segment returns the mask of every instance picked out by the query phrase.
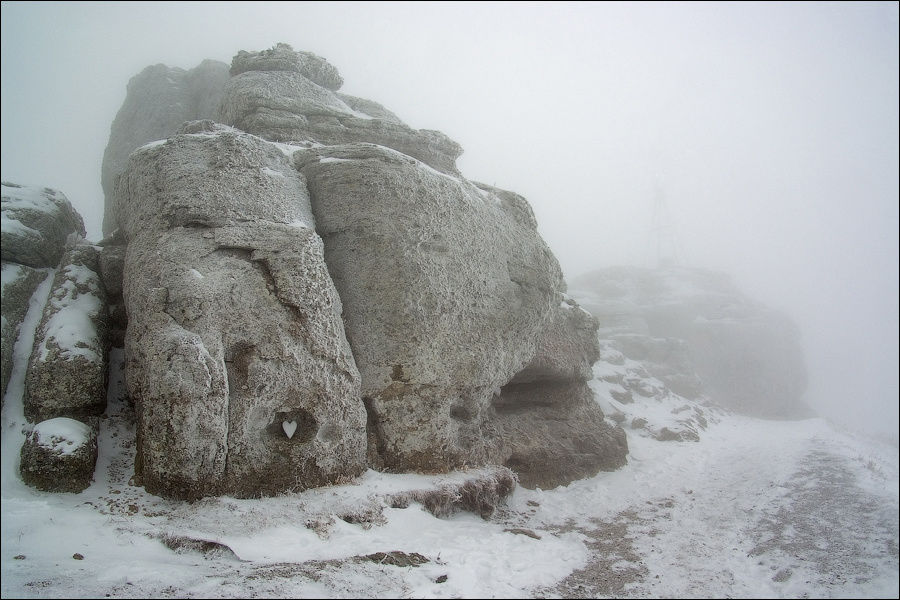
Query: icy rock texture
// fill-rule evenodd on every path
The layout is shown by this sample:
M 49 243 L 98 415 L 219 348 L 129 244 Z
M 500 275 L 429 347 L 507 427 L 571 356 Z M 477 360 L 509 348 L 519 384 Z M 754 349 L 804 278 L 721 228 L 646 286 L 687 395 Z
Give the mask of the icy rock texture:
M 319 86 L 331 91 L 337 91 L 343 85 L 343 80 L 336 68 L 324 59 L 310 52 L 300 51 L 294 51 L 289 44 L 279 43 L 270 49 L 258 52 L 239 51 L 233 59 L 230 71 L 231 75 L 238 75 L 247 71 L 275 71 L 296 72 Z
M 807 383 L 806 370 L 797 328 L 786 316 L 752 301 L 739 292 L 724 274 L 688 268 L 645 269 L 626 267 L 615 267 L 596 271 L 574 280 L 572 293 L 600 322 L 600 336 L 625 359 L 636 361 L 664 386 L 689 399 L 705 397 L 721 406 L 747 415 L 771 418 L 791 418 L 807 416 L 810 411 L 801 399 Z M 652 389 L 635 385 L 627 392 L 650 396 L 654 394 Z
M 137 472 L 150 492 L 186 498 L 215 494 L 248 496 L 315 487 L 359 474 L 364 468 L 441 472 L 467 465 L 508 464 L 530 485 L 550 487 L 624 464 L 624 432 L 606 421 L 587 384 L 597 353 L 596 323 L 567 298 L 559 264 L 540 237 L 531 207 L 520 195 L 463 179 L 454 166 L 461 147 L 438 132 L 412 129 L 378 103 L 337 93 L 341 78 L 325 60 L 281 44 L 268 51 L 238 53 L 217 114 L 225 125 L 206 120 L 185 123 L 176 136 L 134 150 L 118 184 L 111 214 L 120 233 L 105 244 L 100 265 L 113 290 L 118 247 L 125 244 L 123 297 L 128 316 L 125 340 L 127 386 L 139 416 Z
M 104 290 L 98 274 L 97 252 L 94 246 L 79 244 L 67 251 L 54 277 L 49 298 L 35 336 L 35 344 L 29 361 L 26 379 L 24 403 L 25 415 L 33 423 L 57 417 L 84 419 L 102 414 L 106 404 L 107 357 L 107 308 Z
M 441 132 L 430 130 L 415 130 L 402 123 L 397 117 L 376 103 L 332 92 L 336 87 L 326 85 L 332 79 L 317 75 L 326 71 L 324 59 L 317 57 L 311 62 L 304 52 L 294 53 L 289 46 L 282 44 L 273 49 L 256 53 L 241 53 L 235 59 L 232 71 L 234 75 L 225 87 L 219 119 L 224 123 L 273 141 L 284 142 L 311 142 L 326 145 L 366 142 L 385 146 L 415 158 L 444 173 L 458 175 L 455 162 L 462 151 L 460 146 Z M 293 60 L 305 68 L 286 68 Z M 306 73 L 315 65 L 316 78 L 311 78 Z
M 206 60 L 195 68 L 186 70 L 159 64 L 147 67 L 129 81 L 125 101 L 113 121 L 109 140 L 103 158 L 101 182 L 106 200 L 103 227 L 103 234 L 108 235 L 114 232 L 116 221 L 113 199 L 116 181 L 124 169 L 131 152 L 142 145 L 174 135 L 184 121 L 214 118 L 217 112 L 224 86 L 229 78 L 229 65 L 218 61 Z
M 91 483 L 98 452 L 97 433 L 98 427 L 95 421 L 91 426 L 73 419 L 62 417 L 39 422 L 28 435 L 21 449 L 20 472 L 25 483 L 40 490 L 51 492 L 67 492 L 78 493 L 87 488 Z
M 2 299 L 2 309 L 0 319 L 0 379 L 2 383 L 0 390 L 0 397 L 5 395 L 8 382 L 13 367 L 13 351 L 20 327 L 29 307 L 29 301 L 38 286 L 47 276 L 48 271 L 35 269 L 26 266 L 4 261 L 2 265 L 2 291 L 0 295 Z
M 359 474 L 365 467 L 365 412 L 360 398 L 358 373 L 340 320 L 341 304 L 324 264 L 322 242 L 316 234 L 304 181 L 281 151 L 259 138 L 223 127 L 200 123 L 187 126 L 196 133 L 176 135 L 163 144 L 135 152 L 118 188 L 118 221 L 128 243 L 125 264 L 124 298 L 129 317 L 126 339 L 126 384 L 137 405 L 139 473 L 148 491 L 182 499 L 222 493 L 245 497 L 324 485 Z
M 0 232 L 0 245 L 2 249 L 2 260 L 37 268 L 45 267 L 56 268 L 65 249 L 67 238 L 72 234 L 84 238 L 85 230 L 81 216 L 75 211 L 63 193 L 49 188 L 42 188 L 3 182 L 0 203 L 2 211 L 2 228 Z

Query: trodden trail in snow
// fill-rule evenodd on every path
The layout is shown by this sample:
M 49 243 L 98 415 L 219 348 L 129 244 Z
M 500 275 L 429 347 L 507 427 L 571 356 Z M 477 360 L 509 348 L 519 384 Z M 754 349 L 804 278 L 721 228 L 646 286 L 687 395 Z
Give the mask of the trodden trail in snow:
M 636 468 L 631 489 L 621 488 L 625 507 L 617 504 L 612 514 L 569 523 L 584 533 L 595 552 L 587 567 L 576 571 L 558 585 L 542 590 L 544 596 L 583 597 L 896 597 L 898 589 L 898 519 L 896 455 L 875 457 L 865 443 L 837 433 L 823 421 L 776 422 L 730 417 L 706 433 L 703 442 L 665 449 L 666 444 L 639 438 L 629 439 L 636 462 L 653 456 L 651 465 Z
M 382 474 L 370 470 L 355 483 L 254 500 L 211 498 L 191 504 L 162 500 L 129 483 L 134 455 L 134 416 L 123 399 L 121 372 L 112 369 L 108 413 L 101 426 L 101 454 L 92 486 L 80 494 L 48 494 L 27 488 L 10 471 L 3 477 L 2 596 L 7 597 L 281 597 L 308 598 L 397 597 L 423 598 L 526 597 L 892 597 L 898 596 L 898 449 L 844 433 L 822 419 L 789 422 L 767 421 L 723 414 L 702 433 L 698 442 L 661 442 L 630 431 L 628 465 L 551 491 L 519 488 L 489 521 L 465 512 L 438 520 L 415 503 L 404 509 L 380 506 L 380 516 L 360 514 L 359 521 L 342 518 L 348 507 L 378 507 L 372 499 L 385 490 L 421 486 L 436 476 Z M 9 428 L 20 427 L 21 413 L 8 393 L 4 413 Z

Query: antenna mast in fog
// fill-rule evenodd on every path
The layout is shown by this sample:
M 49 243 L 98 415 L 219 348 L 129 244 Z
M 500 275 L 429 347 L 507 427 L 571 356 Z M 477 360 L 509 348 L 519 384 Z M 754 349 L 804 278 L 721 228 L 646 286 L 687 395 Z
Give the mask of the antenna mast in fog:
M 661 185 L 657 181 L 654 186 L 654 193 L 652 227 L 653 240 L 656 247 L 656 269 L 670 266 L 681 266 L 683 262 L 683 252 L 681 252 L 674 225 L 672 221 Z

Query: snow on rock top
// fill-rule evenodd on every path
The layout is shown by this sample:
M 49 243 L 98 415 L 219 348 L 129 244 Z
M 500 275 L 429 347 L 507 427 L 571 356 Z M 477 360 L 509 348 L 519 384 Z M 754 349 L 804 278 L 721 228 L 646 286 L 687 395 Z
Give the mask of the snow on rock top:
M 33 432 L 39 445 L 53 450 L 64 455 L 72 454 L 89 441 L 92 434 L 89 426 L 79 421 L 63 416 L 43 421 L 35 425 Z

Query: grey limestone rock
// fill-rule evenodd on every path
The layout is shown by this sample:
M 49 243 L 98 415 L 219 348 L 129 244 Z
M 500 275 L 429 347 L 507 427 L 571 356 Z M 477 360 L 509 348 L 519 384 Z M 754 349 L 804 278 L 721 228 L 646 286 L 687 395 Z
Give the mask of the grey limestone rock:
M 626 438 L 621 428 L 606 422 L 603 411 L 595 401 L 587 381 L 593 377 L 592 366 L 599 357 L 596 320 L 569 297 L 563 295 L 563 300 L 552 312 L 539 340 L 536 353 L 529 363 L 510 380 L 492 400 L 493 422 L 496 426 L 493 460 L 506 465 L 515 471 L 524 487 L 549 489 L 578 479 L 592 476 L 601 470 L 613 470 L 624 465 L 627 452 Z
M 159 64 L 148 67 L 129 81 L 125 101 L 113 121 L 108 144 L 104 153 L 101 175 L 102 188 L 106 199 L 103 228 L 104 235 L 112 233 L 116 225 L 113 197 L 117 178 L 123 171 L 131 152 L 142 145 L 171 137 L 185 121 L 212 118 L 217 114 L 224 86 L 229 78 L 229 66 L 222 62 L 206 60 L 195 68 L 188 70 Z
M 48 188 L 25 186 L 3 181 L 0 205 L 2 212 L 2 230 L 0 234 L 2 245 L 2 260 L 37 268 L 44 267 L 56 268 L 65 249 L 68 237 L 73 234 L 84 238 L 85 230 L 81 216 L 74 210 L 69 201 L 62 192 Z
M 177 135 L 162 144 L 135 152 L 117 190 L 119 224 L 127 239 L 124 293 L 129 319 L 126 341 L 126 384 L 138 410 L 138 472 L 148 491 L 184 499 L 223 493 L 244 497 L 315 487 L 358 475 L 365 467 L 365 411 L 360 398 L 359 376 L 340 321 L 341 303 L 325 267 L 322 243 L 316 232 L 303 179 L 280 150 L 261 139 L 219 126 L 201 133 Z
M 98 273 L 97 252 L 94 246 L 82 244 L 73 247 L 64 255 L 53 281 L 49 298 L 35 336 L 35 344 L 28 364 L 24 400 L 26 417 L 33 423 L 57 417 L 85 418 L 102 414 L 106 405 L 107 358 L 107 309 L 105 295 Z
M 31 297 L 41 282 L 44 281 L 50 271 L 46 269 L 36 269 L 14 263 L 4 262 L 2 264 L 2 292 L 0 296 L 2 300 L 2 309 L 0 319 L 0 358 L 2 385 L 0 389 L 0 397 L 5 395 L 13 364 L 13 351 L 18 335 L 20 326 L 28 310 Z
M 20 472 L 25 483 L 42 491 L 79 493 L 91 484 L 98 453 L 97 435 L 98 424 L 96 419 L 91 419 L 91 425 L 77 420 L 61 417 L 39 422 L 28 435 L 21 451 Z

